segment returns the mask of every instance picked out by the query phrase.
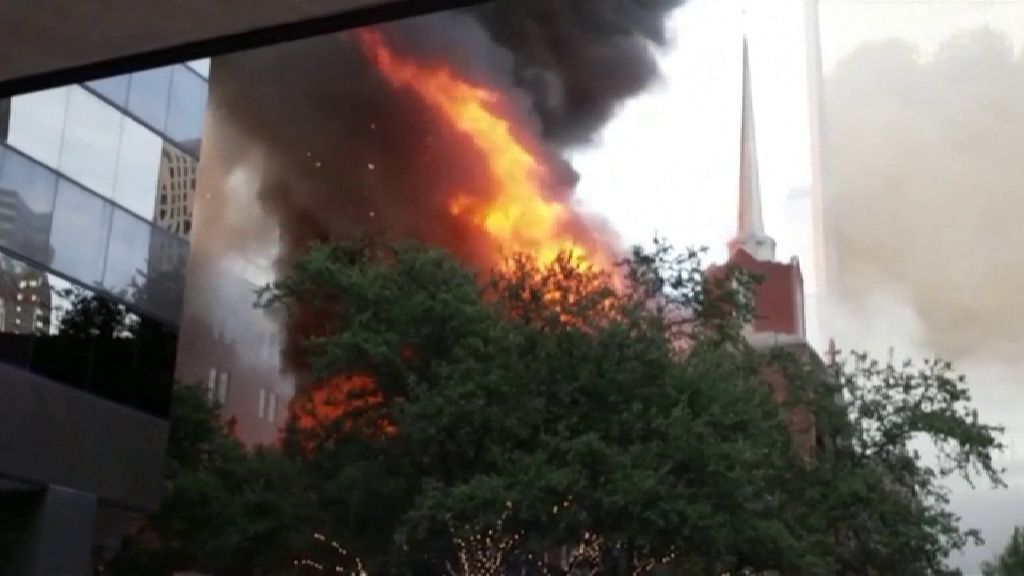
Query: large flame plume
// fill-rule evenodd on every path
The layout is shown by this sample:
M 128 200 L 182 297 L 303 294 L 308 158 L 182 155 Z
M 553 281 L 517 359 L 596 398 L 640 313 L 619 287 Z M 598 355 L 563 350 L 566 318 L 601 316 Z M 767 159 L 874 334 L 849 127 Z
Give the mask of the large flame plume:
M 377 401 L 372 374 L 341 374 L 310 384 L 303 345 L 312 327 L 301 321 L 301 309 L 270 318 L 239 297 L 249 279 L 233 276 L 238 260 L 255 263 L 254 271 L 272 262 L 280 275 L 316 241 L 336 241 L 366 235 L 413 240 L 443 248 L 474 269 L 488 270 L 521 251 L 549 264 L 559 250 L 570 248 L 584 261 L 606 270 L 618 238 L 603 221 L 579 213 L 572 196 L 578 178 L 565 153 L 570 147 L 588 145 L 623 100 L 640 92 L 658 75 L 654 47 L 668 43 L 667 15 L 684 1 L 626 2 L 619 0 L 500 0 L 469 10 L 452 11 L 379 26 L 375 32 L 329 35 L 218 58 L 210 94 L 207 137 L 203 143 L 202 203 L 193 228 L 195 241 L 189 273 L 190 294 L 183 338 L 199 351 L 219 344 L 213 322 L 227 314 L 251 327 L 227 335 L 246 362 L 263 355 L 265 324 L 281 320 L 284 349 L 280 367 L 314 395 L 299 423 L 315 429 L 317 421 L 303 416 L 337 417 L 343 411 L 351 416 L 368 408 L 352 400 Z M 204 358 L 189 369 L 201 378 L 209 364 Z
M 508 254 L 532 256 L 542 267 L 551 265 L 608 268 L 611 261 L 611 247 L 607 241 L 600 243 L 585 235 L 587 230 L 571 207 L 551 197 L 550 190 L 556 182 L 545 163 L 541 142 L 530 141 L 528 131 L 517 129 L 501 93 L 475 84 L 458 76 L 452 68 L 444 65 L 424 65 L 397 54 L 379 30 L 365 29 L 356 33 L 360 45 L 380 74 L 396 89 L 412 91 L 447 124 L 477 151 L 486 169 L 488 190 L 465 191 L 454 188 L 447 191 L 447 209 L 450 216 L 463 221 L 492 239 L 493 247 Z M 378 406 L 383 400 L 372 375 L 339 375 L 313 386 L 292 405 L 293 422 L 299 429 L 316 430 L 337 419 L 345 420 L 371 406 Z M 393 434 L 396 430 L 389 424 L 376 421 L 371 433 Z M 448 162 L 466 161 L 453 155 Z M 493 261 L 501 261 L 501 254 L 492 254 Z
M 580 264 L 608 265 L 607 248 L 587 247 L 570 232 L 573 215 L 567 206 L 547 197 L 545 190 L 551 180 L 547 167 L 530 151 L 540 144 L 525 142 L 526 134 L 515 130 L 512 122 L 502 114 L 502 95 L 460 79 L 451 68 L 422 66 L 395 54 L 380 31 L 363 29 L 358 36 L 365 51 L 383 75 L 396 87 L 412 90 L 462 134 L 480 151 L 486 163 L 491 181 L 489 198 L 452 189 L 448 208 L 451 215 L 468 221 L 488 234 L 499 248 L 510 253 L 528 253 L 545 265 L 554 261 L 560 253 L 570 252 Z

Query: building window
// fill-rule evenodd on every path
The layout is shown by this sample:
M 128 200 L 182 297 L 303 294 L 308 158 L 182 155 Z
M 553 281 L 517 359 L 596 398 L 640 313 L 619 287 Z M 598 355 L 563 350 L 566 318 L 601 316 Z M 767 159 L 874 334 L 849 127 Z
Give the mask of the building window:
M 229 392 L 230 375 L 226 372 L 221 372 L 218 374 L 217 391 L 217 396 L 218 402 L 222 405 L 226 405 Z
M 211 401 L 215 400 L 216 396 L 217 376 L 217 370 L 214 368 L 210 368 L 207 383 L 207 389 L 208 397 Z
M 268 422 L 273 423 L 275 422 L 278 404 L 278 396 L 276 393 L 272 393 L 271 392 L 267 409 L 267 415 L 266 417 Z

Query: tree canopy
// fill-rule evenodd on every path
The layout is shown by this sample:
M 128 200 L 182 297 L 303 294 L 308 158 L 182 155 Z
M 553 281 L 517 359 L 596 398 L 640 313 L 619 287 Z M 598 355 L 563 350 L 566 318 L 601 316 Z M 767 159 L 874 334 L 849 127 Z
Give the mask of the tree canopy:
M 1004 549 L 993 562 L 986 563 L 983 567 L 983 572 L 984 576 L 1024 576 L 1024 528 L 1016 527 L 1009 541 Z
M 634 249 L 613 274 L 586 269 L 569 253 L 547 266 L 519 255 L 487 274 L 475 274 L 439 250 L 416 245 L 362 241 L 314 246 L 285 276 L 262 292 L 260 305 L 282 308 L 293 321 L 300 368 L 309 380 L 292 402 L 279 449 L 244 450 L 222 430 L 213 411 L 176 399 L 172 436 L 173 489 L 153 523 L 165 551 L 186 564 L 218 574 L 285 574 L 344 564 L 346 574 L 418 573 L 499 574 L 510 568 L 550 572 L 544 553 L 564 546 L 576 571 L 643 574 L 662 563 L 682 574 L 946 574 L 945 557 L 974 537 L 949 510 L 941 479 L 952 474 L 1000 482 L 991 458 L 1000 431 L 979 421 L 964 383 L 945 362 L 880 366 L 859 354 L 827 367 L 807 351 L 755 350 L 744 337 L 755 280 L 737 269 L 706 275 L 698 251 L 677 252 L 660 242 L 651 250 Z M 935 462 L 912 450 L 924 438 L 940 448 Z M 810 429 L 795 432 L 793 414 L 800 410 Z

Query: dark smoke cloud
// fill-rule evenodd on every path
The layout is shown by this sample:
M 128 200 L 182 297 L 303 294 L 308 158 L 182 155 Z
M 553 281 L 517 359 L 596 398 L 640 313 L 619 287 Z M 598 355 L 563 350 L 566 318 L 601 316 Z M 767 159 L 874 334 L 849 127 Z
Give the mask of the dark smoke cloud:
M 260 198 L 267 212 L 279 224 L 285 248 L 283 262 L 311 240 L 377 232 L 416 239 L 448 247 L 470 262 L 487 263 L 495 251 L 478 232 L 448 214 L 451 189 L 485 198 L 491 183 L 477 151 L 435 115 L 410 91 L 393 88 L 372 68 L 350 32 L 226 57 L 215 62 L 212 102 L 246 139 L 266 149 Z M 502 93 L 507 114 L 552 174 L 548 196 L 570 204 L 577 176 L 562 156 L 565 146 L 588 141 L 624 99 L 641 91 L 658 73 L 651 47 L 666 42 L 665 16 L 684 0 L 506 0 L 468 11 L 439 14 L 381 27 L 399 54 L 415 57 L 417 62 L 451 66 L 464 78 Z M 571 232 L 583 245 L 613 242 L 606 225 L 580 215 L 568 224 Z
M 249 305 L 224 275 L 230 261 L 275 262 L 279 273 L 314 240 L 334 240 L 369 234 L 412 239 L 447 248 L 467 262 L 482 268 L 491 266 L 502 249 L 478 229 L 449 213 L 452 190 L 488 202 L 493 180 L 478 150 L 409 90 L 392 87 L 371 64 L 351 31 L 215 59 L 212 72 L 208 137 L 205 142 L 195 236 L 201 248 L 194 251 L 189 274 L 189 315 L 196 322 L 210 322 L 230 308 L 233 318 L 245 315 L 237 306 Z M 382 26 L 380 30 L 398 53 L 423 65 L 451 67 L 462 78 L 502 94 L 502 113 L 550 174 L 544 193 L 574 209 L 565 231 L 584 247 L 614 248 L 618 240 L 604 223 L 575 212 L 573 196 L 577 175 L 562 155 L 568 146 L 587 142 L 614 112 L 619 102 L 641 91 L 658 73 L 652 48 L 667 41 L 664 19 L 682 0 L 503 0 L 473 10 L 445 13 Z M 295 350 L 303 329 L 294 317 L 287 319 L 285 365 L 301 377 L 302 365 Z M 266 322 L 261 312 L 251 310 L 253 328 Z M 249 334 L 234 334 L 231 339 L 243 341 Z
M 513 54 L 515 82 L 531 95 L 535 112 L 542 118 L 545 138 L 560 144 L 587 143 L 612 115 L 621 101 L 641 91 L 657 74 L 658 69 L 650 46 L 667 44 L 666 15 L 683 4 L 684 0 L 511 0 L 488 5 L 475 13 L 496 42 Z

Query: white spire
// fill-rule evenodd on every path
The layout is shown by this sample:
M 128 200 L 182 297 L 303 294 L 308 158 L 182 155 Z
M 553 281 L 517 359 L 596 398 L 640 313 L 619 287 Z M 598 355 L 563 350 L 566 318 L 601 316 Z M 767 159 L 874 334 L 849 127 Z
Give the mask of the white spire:
M 738 220 L 736 236 L 728 245 L 730 254 L 741 248 L 757 259 L 764 261 L 773 261 L 775 257 L 775 241 L 765 234 L 760 192 L 753 104 L 747 39 L 744 34 L 743 43 L 743 93 L 741 131 Z

